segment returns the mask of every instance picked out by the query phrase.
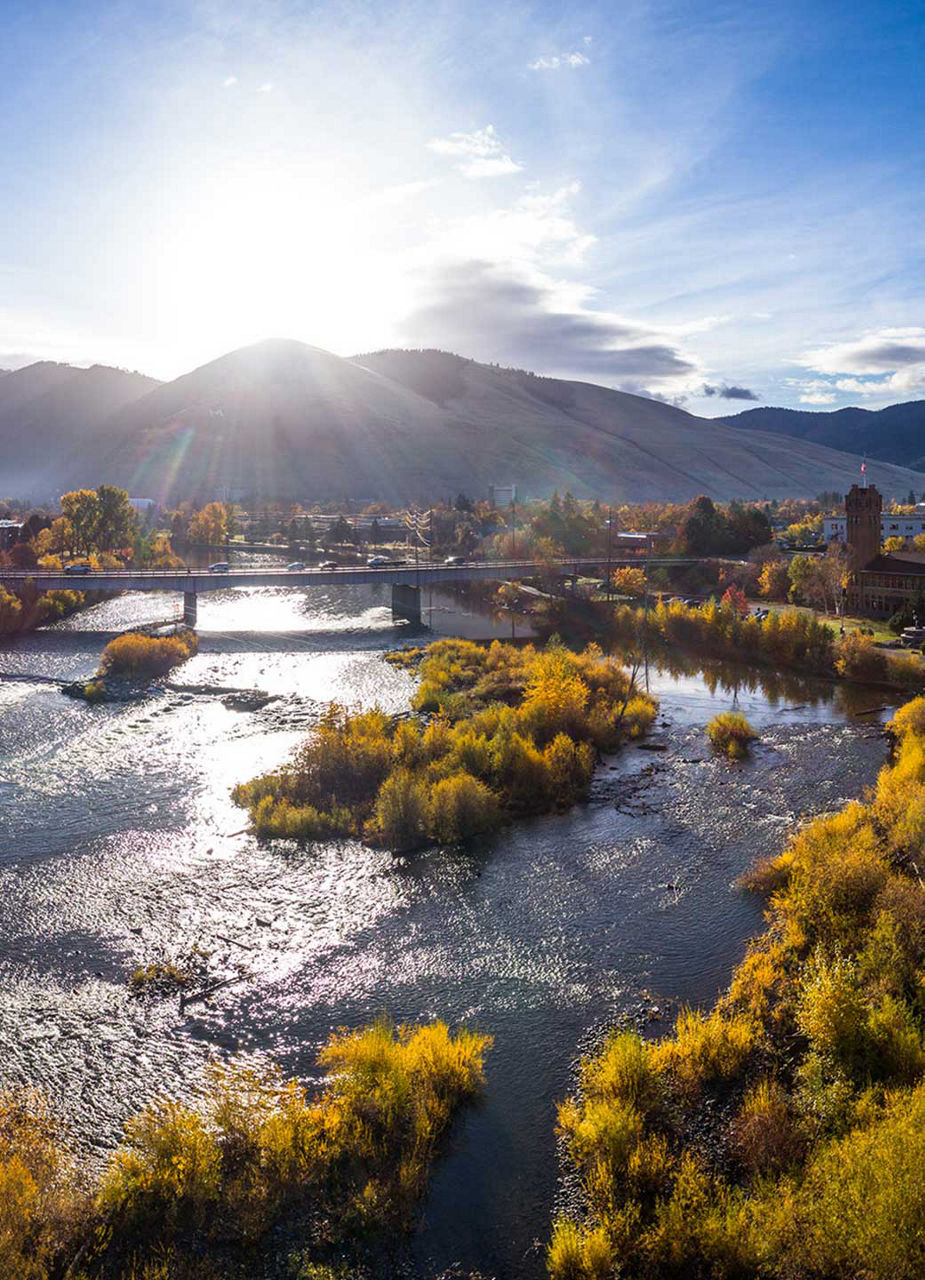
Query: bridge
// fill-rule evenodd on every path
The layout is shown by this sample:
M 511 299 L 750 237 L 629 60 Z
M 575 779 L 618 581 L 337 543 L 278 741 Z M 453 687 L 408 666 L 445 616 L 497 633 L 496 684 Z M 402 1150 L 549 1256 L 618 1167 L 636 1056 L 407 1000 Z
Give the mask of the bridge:
M 249 586 L 300 587 L 343 585 L 384 584 L 392 586 L 392 616 L 414 622 L 421 622 L 420 589 L 429 585 L 480 580 L 508 581 L 519 578 L 532 577 L 554 571 L 564 578 L 631 565 L 645 569 L 659 565 L 679 565 L 700 563 L 702 558 L 645 556 L 637 553 L 622 557 L 583 558 L 540 562 L 529 560 L 479 561 L 455 565 L 425 563 L 419 566 L 392 565 L 376 568 L 357 566 L 323 570 L 315 568 L 296 570 L 234 567 L 218 573 L 206 570 L 104 570 L 83 574 L 39 570 L 28 572 L 0 568 L 0 584 L 20 589 L 30 584 L 40 591 L 73 590 L 111 592 L 158 591 L 184 594 L 184 623 L 193 628 L 196 624 L 199 593 Z

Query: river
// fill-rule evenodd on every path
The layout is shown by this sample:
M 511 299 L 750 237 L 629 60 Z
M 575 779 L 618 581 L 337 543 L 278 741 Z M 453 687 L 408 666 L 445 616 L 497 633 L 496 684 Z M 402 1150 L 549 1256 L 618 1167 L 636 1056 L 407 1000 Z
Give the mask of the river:
M 478 1026 L 494 1036 L 484 1100 L 461 1118 L 433 1177 L 411 1254 L 418 1274 L 428 1277 L 456 1262 L 499 1279 L 542 1276 L 542 1250 L 557 1192 L 555 1104 L 572 1085 L 576 1051 L 610 1021 L 649 1010 L 652 1033 L 665 1029 L 678 1002 L 710 1002 L 726 982 L 750 935 L 761 929 L 762 904 L 735 888 L 734 880 L 756 857 L 777 850 L 799 816 L 838 806 L 872 782 L 887 753 L 877 714 L 853 715 L 885 701 L 847 708 L 827 685 L 762 687 L 754 678 L 733 688 L 711 676 L 650 671 L 650 686 L 662 700 L 654 751 L 631 747 L 600 767 L 590 803 L 567 814 L 522 823 L 470 848 L 400 858 L 346 841 L 301 848 L 256 843 L 228 795 L 232 784 L 282 760 L 330 699 L 400 711 L 408 705 L 413 678 L 381 661 L 383 652 L 410 634 L 392 626 L 385 587 L 228 590 L 200 599 L 200 653 L 175 676 L 179 684 L 259 689 L 281 697 L 257 710 L 237 710 L 217 696 L 174 691 L 136 704 L 89 706 L 38 682 L 0 683 L 0 1081 L 35 1084 L 51 1095 L 88 1162 L 99 1162 L 118 1140 L 123 1121 L 155 1093 L 188 1094 L 211 1056 L 237 1051 L 271 1056 L 310 1084 L 318 1048 L 334 1027 L 356 1026 L 385 1012 L 400 1022 L 437 1016 Z M 176 596 L 120 597 L 0 648 L 0 673 L 68 679 L 89 676 L 112 632 L 177 612 Z M 130 995 L 126 978 L 136 964 L 180 955 L 195 945 L 209 952 L 209 973 L 227 986 L 181 1013 L 176 998 L 139 1002 Z M 751 760 L 740 766 L 712 758 L 705 747 L 703 724 L 735 701 L 762 735 Z M 483 634 L 487 621 L 437 596 L 431 619 L 440 631 Z

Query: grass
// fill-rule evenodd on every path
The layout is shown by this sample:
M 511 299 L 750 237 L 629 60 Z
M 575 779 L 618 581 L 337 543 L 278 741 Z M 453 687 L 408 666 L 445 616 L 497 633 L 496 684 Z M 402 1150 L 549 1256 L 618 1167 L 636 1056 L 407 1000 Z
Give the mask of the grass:
M 639 1280 L 694 1276 L 733 1280 L 760 1275 L 768 1280 L 914 1280 L 925 1272 L 925 901 L 925 889 L 916 870 L 925 838 L 925 697 L 899 709 L 890 725 L 896 749 L 867 799 L 809 823 L 794 833 L 781 855 L 762 866 L 753 881 L 770 894 L 767 932 L 752 943 L 728 990 L 709 1013 L 682 1010 L 673 1034 L 648 1042 L 629 1032 L 618 1032 L 581 1066 L 578 1093 L 560 1106 L 559 1128 L 584 1197 L 584 1213 L 557 1219 L 552 1228 L 546 1263 L 552 1280 L 623 1275 Z

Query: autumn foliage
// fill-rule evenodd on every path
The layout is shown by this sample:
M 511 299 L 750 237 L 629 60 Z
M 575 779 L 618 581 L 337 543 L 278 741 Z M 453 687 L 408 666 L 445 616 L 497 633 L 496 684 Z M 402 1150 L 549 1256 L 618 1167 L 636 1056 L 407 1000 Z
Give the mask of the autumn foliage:
M 410 1225 L 433 1159 L 457 1110 L 480 1092 L 490 1037 L 461 1028 L 453 1034 L 443 1022 L 395 1028 L 385 1020 L 363 1029 L 334 1033 L 320 1053 L 323 1080 L 311 1094 L 272 1065 L 214 1064 L 203 1092 L 191 1103 L 161 1097 L 127 1122 L 124 1144 L 111 1156 L 95 1189 L 80 1191 L 62 1132 L 39 1096 L 23 1092 L 0 1094 L 0 1280 L 48 1280 L 62 1276 L 142 1280 L 252 1274 L 253 1249 L 279 1224 L 298 1222 L 307 1274 L 314 1274 L 312 1257 L 380 1232 L 390 1239 Z M 216 1270 L 186 1269 L 181 1259 L 214 1257 Z
M 399 721 L 376 709 L 355 714 L 332 705 L 319 727 L 285 767 L 235 788 L 234 800 L 248 809 L 259 834 L 312 840 L 350 834 L 396 849 L 409 849 L 432 842 L 448 845 L 491 830 L 505 819 L 570 807 L 587 795 L 597 755 L 645 731 L 655 716 L 655 701 L 636 687 L 627 671 L 593 647 L 578 655 L 554 643 L 544 651 L 494 642 L 489 648 L 462 640 L 440 640 L 419 654 L 420 681 L 413 704 L 425 716 Z
M 150 678 L 164 675 L 196 653 L 198 648 L 198 639 L 193 631 L 184 631 L 174 635 L 160 637 L 134 633 L 120 636 L 108 643 L 101 654 L 100 673 L 104 676 L 112 676 L 130 679 Z
M 916 867 L 925 836 L 925 698 L 903 706 L 890 725 L 897 747 L 868 800 L 811 822 L 793 835 L 782 855 L 761 869 L 760 881 L 771 891 L 768 931 L 752 943 L 728 990 L 712 1011 L 682 1010 L 673 1033 L 653 1042 L 622 1030 L 581 1064 L 580 1092 L 560 1108 L 559 1129 L 584 1192 L 585 1213 L 557 1220 L 547 1251 L 552 1280 L 623 1275 L 649 1280 L 692 1275 L 724 1280 L 761 1276 L 773 1280 L 915 1280 L 925 1272 L 925 890 Z

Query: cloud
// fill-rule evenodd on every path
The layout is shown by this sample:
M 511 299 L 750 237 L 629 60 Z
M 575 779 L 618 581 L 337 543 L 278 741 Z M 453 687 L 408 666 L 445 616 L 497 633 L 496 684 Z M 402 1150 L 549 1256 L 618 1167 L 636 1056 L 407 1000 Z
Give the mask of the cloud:
M 578 51 L 574 51 L 537 58 L 534 62 L 528 63 L 528 68 L 533 71 L 546 71 L 567 68 L 576 69 L 590 64 L 590 58 L 585 54 Z M 590 44 L 590 37 L 584 37 L 585 42 Z
M 257 87 L 256 92 L 264 94 L 273 92 L 274 86 L 273 82 L 266 82 Z
M 403 337 L 412 345 L 442 346 L 479 359 L 496 361 L 546 372 L 601 379 L 620 385 L 632 382 L 635 391 L 650 383 L 681 378 L 695 372 L 695 365 L 662 333 L 610 313 L 595 311 L 582 304 L 563 305 L 563 288 L 541 273 L 486 261 L 470 260 L 438 264 L 431 268 L 423 301 L 402 323 Z
M 223 88 L 229 88 L 235 86 L 238 82 L 238 77 L 232 75 L 225 78 L 223 82 Z
M 830 393 L 819 391 L 811 391 L 800 395 L 800 402 L 804 404 L 815 405 L 828 405 L 836 402 L 837 397 L 834 393 Z
M 888 328 L 872 332 L 852 341 L 831 344 L 806 352 L 800 362 L 812 371 L 833 377 L 837 381 L 826 385 L 827 389 L 848 393 L 889 398 L 909 394 L 925 386 L 925 328 Z
M 722 384 L 718 385 L 712 384 L 704 384 L 701 394 L 707 397 L 717 397 L 728 400 L 753 401 L 758 402 L 761 398 L 745 386 Z
M 465 177 L 473 179 L 509 175 L 520 171 L 524 167 L 513 159 L 502 144 L 493 125 L 489 124 L 483 129 L 477 129 L 470 132 L 457 131 L 444 138 L 434 138 L 427 142 L 427 149 L 437 154 L 455 158 L 458 162 L 456 167 Z
M 885 329 L 872 333 L 852 342 L 837 343 L 808 352 L 802 363 L 823 373 L 838 374 L 843 373 L 874 374 L 891 373 L 903 367 L 925 364 L 925 329 L 919 328 Z

